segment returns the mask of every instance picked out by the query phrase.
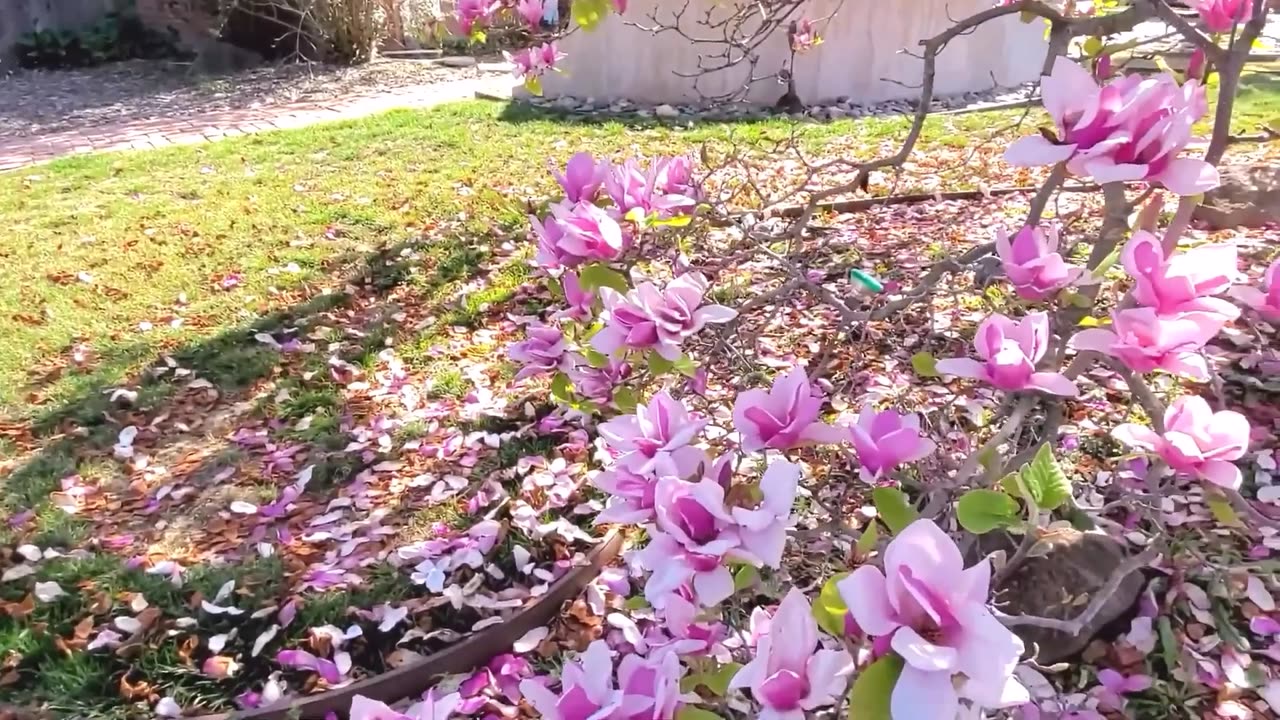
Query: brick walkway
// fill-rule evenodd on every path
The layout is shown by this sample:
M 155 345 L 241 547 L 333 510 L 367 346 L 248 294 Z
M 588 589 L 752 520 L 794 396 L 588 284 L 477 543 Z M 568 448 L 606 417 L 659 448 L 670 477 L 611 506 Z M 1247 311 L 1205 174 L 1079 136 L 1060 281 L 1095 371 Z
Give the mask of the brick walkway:
M 163 117 L 140 121 L 121 122 L 74 130 L 0 140 L 0 171 L 24 167 L 79 153 L 155 148 L 206 142 L 267 130 L 297 128 L 321 122 L 352 119 L 401 108 L 424 108 L 481 95 L 492 97 L 509 97 L 513 82 L 508 75 L 473 78 L 400 88 L 378 94 L 348 96 L 319 103 L 298 103 L 204 113 L 193 117 Z

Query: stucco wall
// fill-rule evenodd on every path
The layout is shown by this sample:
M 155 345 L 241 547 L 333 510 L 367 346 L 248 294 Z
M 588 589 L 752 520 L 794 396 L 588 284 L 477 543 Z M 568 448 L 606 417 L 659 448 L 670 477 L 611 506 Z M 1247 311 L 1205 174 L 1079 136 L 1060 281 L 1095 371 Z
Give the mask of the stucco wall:
M 796 90 L 806 104 L 823 103 L 845 95 L 861 103 L 919 96 L 917 90 L 890 81 L 918 86 L 922 62 L 899 51 L 918 48 L 918 41 L 944 29 L 952 18 L 963 18 L 992 6 L 992 0 L 811 0 L 804 13 L 817 19 L 838 10 L 822 32 L 826 42 L 796 59 Z M 657 103 L 697 102 L 700 97 L 692 79 L 677 76 L 673 71 L 692 72 L 698 68 L 698 54 L 718 52 L 717 45 L 696 45 L 671 32 L 655 35 L 627 24 L 613 14 L 592 32 L 577 31 L 560 42 L 566 74 L 549 73 L 543 80 L 544 94 Z M 1046 49 L 1042 23 L 1022 24 L 1015 16 L 984 24 L 973 34 L 955 39 L 938 58 L 935 94 L 953 94 L 992 87 L 992 75 L 999 85 L 1012 85 L 1037 78 Z M 631 0 L 625 18 L 643 25 L 654 11 L 666 23 L 685 0 Z M 780 29 L 761 46 L 758 74 L 770 74 L 785 65 L 788 54 L 786 32 Z M 704 95 L 722 94 L 743 85 L 746 65 L 701 78 L 698 87 Z M 691 0 L 682 27 L 691 35 L 708 37 L 708 30 L 694 23 L 709 8 L 722 7 L 725 0 Z M 773 103 L 786 88 L 772 81 L 755 85 L 748 99 L 760 103 Z

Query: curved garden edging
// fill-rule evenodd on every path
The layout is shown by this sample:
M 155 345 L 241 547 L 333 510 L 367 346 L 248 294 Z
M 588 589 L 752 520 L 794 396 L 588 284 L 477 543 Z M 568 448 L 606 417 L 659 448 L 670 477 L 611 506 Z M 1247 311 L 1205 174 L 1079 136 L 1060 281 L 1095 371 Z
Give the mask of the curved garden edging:
M 426 691 L 438 676 L 465 672 L 510 649 L 516 640 L 535 628 L 549 623 L 564 602 L 577 596 L 621 551 L 624 537 L 620 530 L 610 530 L 601 543 L 587 554 L 588 563 L 571 570 L 552 585 L 546 594 L 505 622 L 482 630 L 424 659 L 336 689 L 254 710 L 201 716 L 193 720 L 284 720 L 289 717 L 304 720 L 320 720 L 329 712 L 346 713 L 354 696 L 362 695 L 388 704 Z

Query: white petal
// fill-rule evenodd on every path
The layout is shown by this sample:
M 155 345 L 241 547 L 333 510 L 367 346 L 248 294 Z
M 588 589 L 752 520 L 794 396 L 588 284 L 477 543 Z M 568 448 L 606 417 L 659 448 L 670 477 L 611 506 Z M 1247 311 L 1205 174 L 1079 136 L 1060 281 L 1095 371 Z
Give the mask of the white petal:
M 172 697 L 163 697 L 155 706 L 154 711 L 157 716 L 174 718 L 182 715 L 182 709 Z
M 14 566 L 5 570 L 3 574 L 0 574 L 0 582 L 7 582 L 29 576 L 35 573 L 35 569 L 29 565 L 22 563 Z
M 512 650 L 519 655 L 530 651 L 537 647 L 549 634 L 549 628 L 542 626 L 533 629 L 526 633 L 513 643 Z
M 255 641 L 250 654 L 251 657 L 256 657 L 271 640 L 275 638 L 280 629 L 278 625 L 272 624 L 269 628 L 259 635 Z
M 52 581 L 48 582 L 35 582 L 34 593 L 37 599 L 43 602 L 50 602 L 58 598 L 67 594 L 57 582 Z
M 243 501 L 235 501 L 230 504 L 230 510 L 235 513 L 242 514 L 256 514 L 258 511 L 258 507 L 250 503 Z
M 117 618 L 114 621 L 115 626 L 126 633 L 131 635 L 138 632 L 142 629 L 142 624 L 135 618 L 126 616 Z

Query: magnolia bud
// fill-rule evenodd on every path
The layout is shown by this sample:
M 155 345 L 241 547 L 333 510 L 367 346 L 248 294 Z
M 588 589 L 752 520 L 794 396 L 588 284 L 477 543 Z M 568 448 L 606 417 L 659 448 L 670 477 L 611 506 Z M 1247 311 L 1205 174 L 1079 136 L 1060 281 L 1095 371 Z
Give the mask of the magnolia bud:
M 1199 81 L 1203 81 L 1205 77 L 1206 61 L 1206 55 L 1203 48 L 1197 48 L 1191 55 L 1188 61 L 1186 72 L 1187 79 L 1194 79 Z
M 1095 75 L 1098 80 L 1107 80 L 1112 74 L 1112 58 L 1110 54 L 1098 56 L 1095 65 Z

